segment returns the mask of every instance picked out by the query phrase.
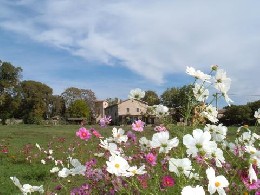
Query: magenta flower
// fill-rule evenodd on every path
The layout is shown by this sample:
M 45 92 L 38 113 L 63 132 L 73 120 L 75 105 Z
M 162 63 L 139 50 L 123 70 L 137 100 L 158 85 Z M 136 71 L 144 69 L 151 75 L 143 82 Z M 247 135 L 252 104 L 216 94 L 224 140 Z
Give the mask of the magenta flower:
M 111 117 L 111 116 L 106 117 L 108 116 L 104 116 L 104 118 L 101 118 L 99 122 L 99 123 L 101 127 L 105 127 L 110 124 L 112 120 Z
M 169 187 L 174 186 L 175 182 L 175 180 L 170 176 L 164 176 L 162 179 L 162 186 L 165 187 Z
M 132 130 L 141 132 L 142 130 L 143 132 L 145 123 L 139 119 L 140 120 L 135 121 L 132 125 Z
M 128 130 L 127 135 L 128 139 L 135 143 L 137 138 L 136 137 L 136 136 L 133 132 L 129 131 Z
M 91 130 L 93 135 L 98 138 L 103 138 L 99 132 L 93 128 L 89 129 Z
M 91 134 L 86 128 L 82 127 L 76 132 L 76 136 L 80 137 L 80 139 L 87 140 L 91 138 Z
M 156 164 L 157 156 L 152 153 L 148 153 L 145 158 L 146 158 L 146 160 L 150 165 L 155 166 Z

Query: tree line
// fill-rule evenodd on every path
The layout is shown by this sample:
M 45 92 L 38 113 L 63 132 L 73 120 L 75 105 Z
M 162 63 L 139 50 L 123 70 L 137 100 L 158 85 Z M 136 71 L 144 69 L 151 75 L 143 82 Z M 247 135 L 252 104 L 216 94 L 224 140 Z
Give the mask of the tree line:
M 6 124 L 6 120 L 10 118 L 15 118 L 22 119 L 25 124 L 40 124 L 42 120 L 48 120 L 55 116 L 59 116 L 64 118 L 73 117 L 78 118 L 83 117 L 88 119 L 88 121 L 95 121 L 96 115 L 95 101 L 97 100 L 95 93 L 90 89 L 81 89 L 74 87 L 69 87 L 59 95 L 53 95 L 53 89 L 47 85 L 38 81 L 28 80 L 22 80 L 22 68 L 13 66 L 10 62 L 2 62 L 0 59 L 0 118 L 2 124 Z M 185 86 L 168 88 L 159 96 L 155 91 L 147 90 L 143 99 L 150 106 L 161 104 L 171 109 L 171 119 L 173 122 L 179 121 L 187 110 L 188 101 L 190 101 L 189 95 L 192 94 L 192 85 L 183 85 Z M 255 120 L 253 116 L 255 111 L 260 107 L 260 101 L 250 102 L 245 105 L 232 105 L 229 107 L 225 107 L 225 112 L 224 117 L 219 121 L 226 125 L 243 124 L 252 124 Z M 110 106 L 121 101 L 119 98 L 106 98 Z

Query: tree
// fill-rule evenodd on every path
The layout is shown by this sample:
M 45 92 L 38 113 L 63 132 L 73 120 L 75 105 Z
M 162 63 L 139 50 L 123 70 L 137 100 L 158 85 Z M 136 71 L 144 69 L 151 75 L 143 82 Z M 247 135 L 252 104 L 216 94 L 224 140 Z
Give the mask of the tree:
M 61 95 L 65 102 L 66 107 L 67 109 L 70 105 L 71 104 L 77 100 L 82 100 L 86 101 L 87 104 L 90 110 L 92 119 L 94 119 L 96 114 L 95 111 L 96 110 L 95 105 L 96 98 L 95 94 L 92 90 L 88 89 L 81 89 L 73 87 L 69 87 L 71 88 L 67 88 Z
M 83 117 L 85 118 L 89 118 L 90 114 L 90 110 L 86 102 L 87 101 L 81 100 L 76 100 L 72 103 L 71 103 L 68 109 L 68 113 L 70 117 L 74 117 L 79 118 Z
M 250 122 L 250 116 L 252 111 L 250 107 L 246 105 L 232 105 L 229 107 L 225 107 L 226 110 L 223 119 L 222 117 L 220 122 L 221 122 L 225 125 L 242 125 L 247 124 L 247 126 Z
M 116 97 L 114 98 L 107 98 L 106 101 L 108 102 L 108 106 L 114 105 L 122 101 L 122 100 Z
M 158 96 L 156 92 L 150 90 L 146 90 L 148 91 L 145 91 L 145 95 L 143 99 L 143 101 L 147 102 L 148 104 L 148 106 L 158 105 L 160 102 L 159 96 Z
M 53 89 L 43 83 L 29 80 L 30 81 L 24 81 L 21 83 L 22 93 L 22 104 L 20 113 L 22 114 L 24 120 L 24 124 L 25 123 L 33 124 L 31 123 L 39 124 L 43 118 L 47 119 L 49 116 L 49 106 L 51 102 Z
M 174 88 L 169 88 L 165 91 L 163 93 L 161 96 L 161 103 L 165 106 L 170 107 L 168 108 L 173 108 L 177 111 L 175 111 L 175 115 L 178 115 L 183 117 L 188 116 L 190 116 L 192 110 L 195 104 L 192 101 L 192 96 L 193 94 L 192 89 L 192 85 L 184 85 L 184 86 L 180 88 L 172 87 Z M 179 119 L 174 118 L 174 120 L 178 120 Z
M 0 65 L 0 116 L 2 123 L 2 124 L 6 124 L 6 119 L 7 119 L 13 116 L 18 106 L 19 102 L 19 88 L 21 76 L 22 69 L 20 67 L 16 67 L 11 64 L 12 63 L 6 62 L 1 62 Z
M 58 95 L 53 95 L 51 98 L 49 106 L 50 115 L 51 117 L 56 116 L 64 116 L 66 110 L 65 103 L 62 97 Z

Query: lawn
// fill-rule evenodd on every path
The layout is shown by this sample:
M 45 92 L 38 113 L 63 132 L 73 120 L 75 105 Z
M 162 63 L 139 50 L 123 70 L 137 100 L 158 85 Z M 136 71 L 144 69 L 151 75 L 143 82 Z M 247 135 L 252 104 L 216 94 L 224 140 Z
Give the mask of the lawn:
M 54 163 L 52 160 L 48 160 L 48 150 L 53 150 L 52 156 L 65 162 L 67 161 L 68 156 L 79 159 L 80 162 L 84 165 L 86 161 L 96 157 L 93 154 L 101 152 L 98 146 L 99 142 L 99 139 L 92 136 L 91 140 L 84 141 L 75 136 L 76 131 L 79 129 L 80 125 L 62 125 L 52 126 L 30 125 L 12 125 L 8 126 L 0 126 L 0 147 L 1 151 L 0 156 L 0 194 L 6 195 L 11 194 L 19 194 L 19 189 L 14 185 L 9 177 L 16 176 L 22 184 L 28 183 L 32 185 L 44 185 L 45 194 L 57 193 L 60 194 L 69 194 L 70 189 L 77 187 L 86 181 L 83 176 L 71 177 L 61 179 L 49 172 L 54 167 Z M 172 136 L 170 137 L 181 136 L 184 130 L 189 134 L 193 128 L 191 127 L 183 127 L 171 126 L 170 131 Z M 146 127 L 144 132 L 135 132 L 138 138 L 145 136 L 149 139 L 151 139 L 153 133 L 155 133 L 152 127 Z M 102 129 L 98 126 L 93 126 L 106 138 L 111 136 L 112 125 Z M 235 138 L 237 127 L 229 127 L 229 137 Z M 99 166 L 105 165 L 104 159 L 98 161 Z M 37 143 L 42 147 L 41 153 L 35 145 Z M 121 127 L 126 131 L 130 130 L 131 126 Z M 46 164 L 41 163 L 41 159 L 45 159 Z

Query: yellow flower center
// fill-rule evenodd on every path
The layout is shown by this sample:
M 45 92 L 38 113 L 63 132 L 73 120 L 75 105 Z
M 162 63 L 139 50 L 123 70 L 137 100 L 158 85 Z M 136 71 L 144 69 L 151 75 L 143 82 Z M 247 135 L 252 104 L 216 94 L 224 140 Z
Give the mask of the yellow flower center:
M 215 182 L 215 186 L 218 187 L 221 185 L 220 182 Z
M 119 168 L 121 166 L 119 164 L 115 164 L 115 168 Z

